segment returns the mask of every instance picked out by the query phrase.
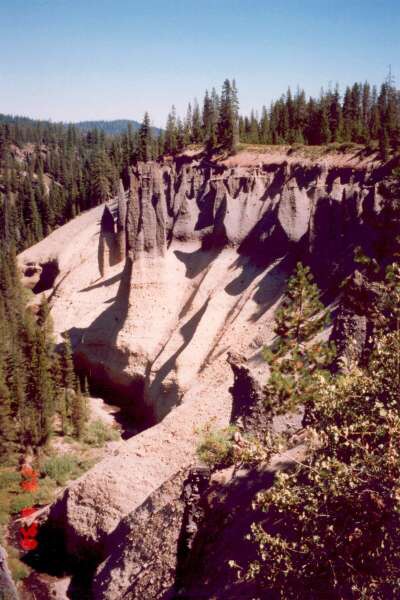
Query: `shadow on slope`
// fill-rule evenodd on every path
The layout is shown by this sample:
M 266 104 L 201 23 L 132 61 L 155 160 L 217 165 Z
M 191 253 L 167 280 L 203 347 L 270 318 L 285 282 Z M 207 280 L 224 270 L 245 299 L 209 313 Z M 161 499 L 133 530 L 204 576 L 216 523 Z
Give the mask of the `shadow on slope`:
M 91 289 L 105 285 L 112 285 L 120 276 L 121 280 L 115 300 L 87 329 L 72 328 L 69 332 L 74 350 L 74 360 L 79 375 L 87 377 L 91 393 L 95 396 L 99 396 L 110 403 L 121 407 L 120 417 L 124 422 L 128 417 L 139 431 L 144 429 L 153 423 L 153 418 L 143 401 L 144 391 L 144 377 L 138 377 L 134 380 L 123 373 L 128 363 L 128 355 L 116 348 L 117 337 L 124 325 L 128 313 L 130 284 L 132 269 L 132 262 L 127 258 L 122 275 L 118 275 L 91 287 Z

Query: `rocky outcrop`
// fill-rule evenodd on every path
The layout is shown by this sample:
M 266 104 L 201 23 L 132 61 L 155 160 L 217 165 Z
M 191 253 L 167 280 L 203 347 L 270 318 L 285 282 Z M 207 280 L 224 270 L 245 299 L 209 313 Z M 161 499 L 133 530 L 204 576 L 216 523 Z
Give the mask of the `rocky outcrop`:
M 123 185 L 122 181 L 120 181 L 118 191 L 118 199 L 117 222 L 117 235 L 118 257 L 119 260 L 124 260 L 126 255 L 126 213 L 127 203 L 126 194 Z
M 232 468 L 215 472 L 211 478 L 210 483 L 197 500 L 197 509 L 202 518 L 191 542 L 190 551 L 180 558 L 177 568 L 176 592 L 174 597 L 189 600 L 200 598 L 212 598 L 216 600 L 258 598 L 275 598 L 268 595 L 265 589 L 257 588 L 254 582 L 237 577 L 237 570 L 229 566 L 230 560 L 244 571 L 252 560 L 256 559 L 255 547 L 247 538 L 253 522 L 265 520 L 265 514 L 255 510 L 253 503 L 255 495 L 272 485 L 276 471 L 290 469 L 296 461 L 303 460 L 305 455 L 305 447 L 300 443 L 293 448 L 281 454 L 274 456 L 268 465 L 260 464 L 257 468 L 236 470 Z
M 92 587 L 93 597 L 99 600 L 113 600 L 127 595 L 130 599 L 150 600 L 172 598 L 171 591 L 174 585 L 178 556 L 178 548 L 185 508 L 185 503 L 182 493 L 188 471 L 183 469 L 147 498 L 145 502 L 134 512 L 125 517 L 107 541 L 106 549 L 107 557 L 97 570 Z
M 246 324 L 241 315 L 252 302 L 259 305 L 247 317 L 254 323 L 265 316 L 270 304 L 280 296 L 278 282 L 284 280 L 293 260 L 300 258 L 311 264 L 319 282 L 332 295 L 336 293 L 335 285 L 353 268 L 352 250 L 356 244 L 371 244 L 376 237 L 376 226 L 382 200 L 377 189 L 377 183 L 382 174 L 373 169 L 329 168 L 320 165 L 268 164 L 250 169 L 241 167 L 231 168 L 194 162 L 190 164 L 140 164 L 131 171 L 126 223 L 127 274 L 125 281 L 128 297 L 121 313 L 118 302 L 85 333 L 85 339 L 77 349 L 83 368 L 103 377 L 104 385 L 113 386 L 115 374 L 103 371 L 103 365 L 110 362 L 111 351 L 120 373 L 116 391 L 144 405 L 156 420 L 164 417 L 171 408 L 183 402 L 193 383 L 208 367 L 210 358 L 228 344 L 230 324 L 236 320 L 242 333 Z M 102 349 L 113 310 L 117 326 L 112 328 L 110 343 Z
M 382 286 L 378 283 L 370 282 L 360 271 L 356 270 L 347 280 L 343 288 L 332 333 L 332 339 L 335 343 L 337 351 L 337 364 L 342 368 L 347 368 L 366 359 L 371 347 L 371 343 L 376 327 L 380 325 L 384 311 L 382 303 Z
M 114 449 L 111 455 L 96 465 L 85 475 L 71 484 L 60 499 L 52 506 L 49 521 L 59 531 L 57 535 L 59 539 L 64 539 L 66 552 L 75 559 L 95 558 L 98 562 L 105 559 L 109 550 L 110 538 L 118 529 L 120 522 L 126 517 L 133 518 L 137 510 L 160 488 L 169 481 L 173 480 L 176 474 L 189 468 L 196 460 L 196 449 L 199 444 L 204 429 L 211 421 L 216 428 L 221 427 L 229 421 L 229 400 L 222 389 L 217 391 L 219 397 L 215 398 L 198 387 L 197 391 L 199 402 L 189 402 L 173 411 L 159 424 L 124 442 Z M 151 516 L 148 510 L 143 515 Z
M 101 277 L 105 277 L 108 273 L 110 268 L 121 260 L 118 240 L 115 228 L 114 218 L 108 206 L 105 205 L 100 225 L 99 250 L 98 254 L 99 260 L 99 270 Z
M 5 550 L 0 545 L 0 598 L 3 600 L 18 600 L 19 598 L 18 592 L 7 564 L 7 555 Z
M 268 416 L 265 410 L 263 389 L 268 375 L 268 368 L 260 369 L 260 373 L 251 365 L 246 357 L 230 351 L 227 358 L 228 362 L 232 369 L 234 376 L 234 382 L 230 390 L 233 399 L 231 421 L 239 425 L 247 432 L 257 437 L 263 438 L 265 434 L 271 427 L 271 420 Z
M 153 555 L 149 546 L 162 547 L 161 540 L 157 540 L 163 519 L 171 525 L 170 549 L 174 547 L 178 521 L 170 510 L 173 505 L 176 515 L 182 515 L 179 487 L 173 483 L 196 461 L 196 447 L 205 427 L 227 425 L 232 417 L 232 399 L 228 390 L 232 385 L 235 418 L 242 418 L 251 430 L 268 424 L 259 422 L 263 379 L 267 374 L 260 358 L 260 348 L 272 339 L 273 315 L 295 261 L 301 259 L 310 263 L 328 298 L 337 295 L 335 284 L 353 269 L 353 246 L 375 244 L 380 237 L 379 224 L 382 200 L 377 185 L 385 174 L 371 165 L 336 166 L 265 158 L 262 163 L 249 167 L 184 160 L 180 162 L 139 164 L 131 171 L 126 212 L 120 189 L 120 209 L 114 204 L 110 206 L 117 248 L 122 248 L 121 238 L 125 236 L 126 260 L 109 265 L 102 279 L 97 262 L 103 206 L 90 211 L 48 237 L 48 255 L 42 242 L 19 257 L 22 264 L 55 261 L 59 272 L 50 291 L 53 321 L 57 334 L 67 331 L 72 337 L 76 361 L 100 394 L 129 410 L 143 428 L 154 425 L 122 444 L 120 448 L 71 485 L 51 511 L 50 520 L 61 528 L 68 553 L 82 558 L 90 556 L 102 563 L 96 574 L 96 591 L 111 599 L 119 583 L 113 576 L 114 567 L 134 599 L 142 580 L 156 593 L 163 593 L 159 584 L 149 582 Z M 167 504 L 152 504 L 151 498 L 170 481 L 172 490 Z M 130 551 L 122 544 L 115 556 L 111 556 L 110 542 L 119 531 L 124 533 L 121 539 L 129 539 Z M 143 562 L 147 551 L 151 561 L 141 577 L 137 566 Z M 166 560 L 165 581 L 171 582 L 173 566 Z M 140 553 L 140 539 L 152 540 Z M 246 395 L 254 399 L 253 410 L 246 405 Z

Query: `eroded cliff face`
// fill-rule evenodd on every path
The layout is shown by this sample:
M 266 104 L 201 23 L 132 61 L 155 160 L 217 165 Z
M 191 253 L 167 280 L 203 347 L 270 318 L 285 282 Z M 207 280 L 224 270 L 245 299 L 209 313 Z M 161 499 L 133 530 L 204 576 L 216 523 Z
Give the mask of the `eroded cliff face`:
M 229 423 L 232 414 L 233 371 L 227 361 L 228 353 L 237 352 L 244 360 L 236 369 L 235 376 L 250 365 L 258 384 L 246 383 L 259 399 L 261 382 L 267 377 L 265 364 L 260 355 L 261 346 L 272 339 L 273 315 L 296 259 L 310 263 L 328 299 L 335 299 L 337 283 L 353 268 L 353 248 L 361 243 L 368 251 L 385 229 L 379 183 L 386 173 L 380 166 L 353 158 L 338 163 L 302 161 L 286 157 L 272 161 L 267 156 L 257 164 L 248 166 L 209 163 L 187 158 L 179 162 L 140 164 L 131 171 L 127 202 L 121 187 L 118 202 L 110 206 L 113 224 L 107 215 L 107 232 L 102 229 L 103 210 L 101 206 L 83 216 L 55 233 L 48 259 L 57 265 L 58 273 L 48 291 L 56 333 L 70 332 L 78 364 L 113 403 L 122 404 L 145 426 L 156 424 L 121 444 L 120 448 L 71 485 L 51 510 L 50 521 L 61 528 L 68 554 L 82 557 L 94 555 L 99 565 L 95 582 L 96 598 L 114 599 L 114 590 L 121 591 L 109 565 L 125 569 L 128 598 L 146 598 L 134 582 L 141 557 L 126 559 L 125 545 L 140 543 L 134 531 L 147 531 L 146 540 L 161 531 L 161 515 L 166 514 L 170 525 L 168 543 L 171 549 L 180 537 L 181 519 L 173 517 L 169 504 L 181 515 L 180 487 L 174 484 L 168 501 L 162 503 L 157 492 L 194 464 L 197 443 L 205 426 L 220 427 Z M 46 268 L 46 240 L 21 255 L 21 263 L 38 281 Z M 237 404 L 233 409 L 245 419 L 258 420 L 257 406 L 249 415 Z M 151 561 L 142 569 L 145 582 L 151 575 Z M 102 278 L 99 268 L 101 257 L 106 258 L 107 268 Z M 162 582 L 157 593 L 153 586 L 151 598 L 164 596 Z M 111 262 L 109 248 L 117 249 L 118 261 Z M 99 243 L 106 232 L 106 246 L 99 254 Z M 113 556 L 112 540 L 118 544 L 118 557 Z M 243 395 L 239 389 L 239 405 Z
M 352 263 L 352 250 L 356 244 L 374 241 L 381 199 L 377 186 L 383 174 L 378 169 L 330 168 L 313 164 L 306 166 L 284 163 L 251 167 L 228 167 L 203 164 L 141 164 L 130 173 L 130 192 L 125 223 L 127 260 L 119 294 L 113 306 L 89 327 L 76 350 L 83 366 L 109 386 L 117 385 L 117 390 L 149 418 L 159 422 L 173 407 L 191 398 L 191 390 L 218 364 L 224 363 L 227 349 L 242 350 L 266 328 L 272 307 L 279 298 L 286 275 L 297 258 L 310 262 L 322 288 L 328 286 L 331 293 Z

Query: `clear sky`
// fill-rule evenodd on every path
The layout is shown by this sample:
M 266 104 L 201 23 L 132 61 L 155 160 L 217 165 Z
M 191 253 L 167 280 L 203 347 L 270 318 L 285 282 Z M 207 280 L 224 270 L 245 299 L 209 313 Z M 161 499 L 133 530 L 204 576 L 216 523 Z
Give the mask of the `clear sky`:
M 172 103 L 180 114 L 185 114 L 187 102 L 195 97 L 202 99 L 205 88 L 220 87 L 224 77 L 236 78 L 242 113 L 267 104 L 291 86 L 293 90 L 300 84 L 308 94 L 318 94 L 321 87 L 339 82 L 342 88 L 347 84 L 367 79 L 372 83 L 381 84 L 391 63 L 396 82 L 400 85 L 400 0 L 61 0 L 0 0 L 0 112 L 67 121 L 73 120 L 130 118 L 141 120 L 146 109 L 150 112 L 153 124 L 163 126 Z

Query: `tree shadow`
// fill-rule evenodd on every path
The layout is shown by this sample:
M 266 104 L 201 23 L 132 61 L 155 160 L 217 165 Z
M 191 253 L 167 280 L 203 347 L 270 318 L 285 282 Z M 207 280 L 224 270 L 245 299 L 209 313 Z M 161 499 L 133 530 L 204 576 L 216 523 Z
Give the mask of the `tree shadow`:
M 96 289 L 110 286 L 121 280 L 121 279 L 123 275 L 123 271 L 121 271 L 121 272 L 107 279 L 81 289 L 79 292 L 87 292 Z
M 174 354 L 158 369 L 155 377 L 150 386 L 149 390 L 152 396 L 158 395 L 159 398 L 162 397 L 168 402 L 167 411 L 164 411 L 166 415 L 172 407 L 172 406 L 179 403 L 179 388 L 175 383 L 166 390 L 162 389 L 163 383 L 167 376 L 176 366 L 176 360 L 189 344 L 193 337 L 202 318 L 206 311 L 210 299 L 207 299 L 199 310 L 181 327 L 180 332 L 183 338 L 183 342 Z
M 260 591 L 255 589 L 254 583 L 237 579 L 235 570 L 227 567 L 227 561 L 232 560 L 238 564 L 245 566 L 256 557 L 255 545 L 247 538 L 252 523 L 262 521 L 265 516 L 259 509 L 254 509 L 252 503 L 256 494 L 271 487 L 275 478 L 275 473 L 264 466 L 239 473 L 228 483 L 213 483 L 204 490 L 200 490 L 198 499 L 186 502 L 178 543 L 177 562 L 175 585 L 176 598 L 191 600 L 198 598 L 251 598 L 255 597 L 272 598 L 264 589 L 260 597 Z M 190 487 L 190 473 L 188 481 Z M 196 533 L 191 533 L 194 528 Z
M 128 355 L 121 350 L 117 349 L 117 340 L 119 333 L 123 327 L 128 313 L 130 288 L 132 269 L 132 261 L 127 257 L 123 272 L 92 288 L 98 287 L 102 285 L 111 285 L 120 279 L 119 287 L 115 298 L 109 306 L 85 329 L 73 328 L 68 331 L 74 351 L 74 361 L 79 376 L 87 378 L 91 395 L 102 397 L 106 402 L 120 406 L 122 411 L 121 418 L 130 418 L 133 425 L 139 432 L 154 423 L 154 417 L 144 401 L 144 377 L 133 378 L 124 374 L 124 370 L 128 363 Z M 88 358 L 86 348 L 91 350 Z M 114 377 L 117 370 L 119 377 Z
M 254 300 L 259 306 L 258 310 L 251 317 L 251 322 L 256 322 L 273 306 L 282 295 L 286 288 L 287 280 L 293 270 L 295 263 L 295 259 L 292 255 L 288 254 L 282 260 L 266 273 L 262 280 L 257 284 L 257 289 L 253 297 Z
M 185 277 L 189 279 L 193 279 L 199 275 L 203 271 L 214 261 L 221 252 L 221 248 L 215 248 L 205 249 L 202 247 L 192 252 L 185 252 L 178 250 L 174 250 L 175 255 L 185 266 L 186 270 Z

